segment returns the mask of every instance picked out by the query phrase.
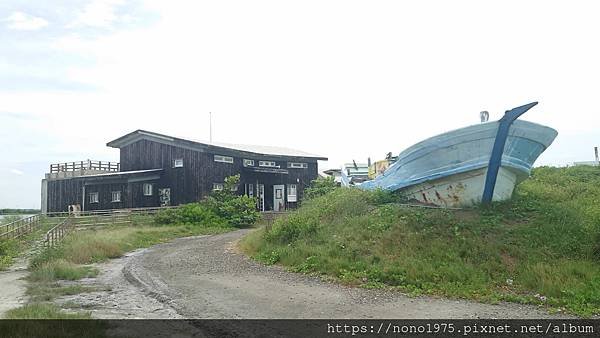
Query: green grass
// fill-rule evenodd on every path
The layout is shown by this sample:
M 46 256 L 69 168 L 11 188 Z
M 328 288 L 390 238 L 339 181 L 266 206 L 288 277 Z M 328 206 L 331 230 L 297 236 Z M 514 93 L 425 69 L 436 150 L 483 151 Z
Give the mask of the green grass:
M 241 243 L 242 249 L 258 260 L 268 264 L 281 264 L 293 271 L 330 276 L 345 284 L 373 288 L 391 288 L 414 294 L 425 294 L 472 299 L 488 302 L 509 301 L 522 303 L 545 304 L 552 309 L 563 308 L 582 317 L 600 313 L 600 168 L 588 167 L 554 168 L 535 168 L 532 177 L 518 186 L 512 200 L 470 210 L 450 210 L 407 207 L 394 202 L 394 196 L 383 192 L 366 192 L 355 189 L 341 189 L 305 202 L 299 210 L 288 217 L 277 221 L 269 232 L 258 230 L 247 236 Z
M 36 319 L 41 318 L 53 319 L 58 318 L 90 318 L 89 313 L 77 314 L 63 312 L 56 306 L 46 303 L 60 296 L 96 291 L 97 288 L 74 285 L 63 286 L 59 281 L 64 280 L 72 281 L 87 277 L 95 277 L 99 271 L 89 265 L 122 256 L 126 252 L 169 241 L 176 238 L 197 235 L 222 233 L 235 229 L 228 226 L 216 226 L 208 227 L 193 224 L 161 226 L 140 224 L 155 224 L 149 216 L 141 216 L 135 218 L 135 226 L 110 226 L 77 231 L 67 236 L 57 247 L 44 249 L 30 260 L 27 293 L 30 297 L 30 303 L 8 313 L 6 318 Z
M 52 304 L 44 303 L 32 303 L 16 309 L 9 310 L 4 317 L 7 319 L 87 319 L 91 318 L 91 314 L 89 312 L 83 313 L 70 313 L 63 311 L 58 307 Z
M 71 262 L 61 259 L 55 259 L 42 263 L 34 269 L 32 271 L 28 277 L 28 280 L 32 282 L 45 283 L 53 282 L 57 280 L 76 280 L 87 277 L 93 277 L 97 275 L 98 271 L 95 269 L 88 266 L 80 266 Z
M 0 239 L 0 271 L 6 270 L 8 268 L 13 264 L 15 258 L 29 250 L 35 240 L 39 240 L 41 236 L 59 221 L 58 219 L 47 217 L 42 217 L 40 226 L 31 233 L 17 239 Z M 5 230 L 0 227 L 0 233 Z
M 78 231 L 70 235 L 56 248 L 46 249 L 31 260 L 31 268 L 34 272 L 48 266 L 47 263 L 63 261 L 72 264 L 90 264 L 104 261 L 108 259 L 120 257 L 125 253 L 139 248 L 143 248 L 168 241 L 176 238 L 197 235 L 221 233 L 231 231 L 233 227 L 207 227 L 188 225 L 179 225 L 175 226 L 115 226 Z M 55 267 L 63 267 L 65 264 L 59 264 Z M 53 264 L 48 268 L 53 268 Z

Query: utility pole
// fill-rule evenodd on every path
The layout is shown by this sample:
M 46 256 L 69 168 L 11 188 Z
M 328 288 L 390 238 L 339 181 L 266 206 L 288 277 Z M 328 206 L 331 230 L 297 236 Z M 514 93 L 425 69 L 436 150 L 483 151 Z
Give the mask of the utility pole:
M 212 112 L 209 112 L 209 140 L 211 144 L 212 142 Z

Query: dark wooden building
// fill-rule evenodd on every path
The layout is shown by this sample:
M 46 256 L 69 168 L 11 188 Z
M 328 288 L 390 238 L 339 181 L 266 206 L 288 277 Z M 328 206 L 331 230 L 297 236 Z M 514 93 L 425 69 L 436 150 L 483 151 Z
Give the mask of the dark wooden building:
M 294 208 L 301 199 L 305 187 L 318 176 L 318 160 L 327 160 L 327 158 L 291 149 L 276 147 L 202 143 L 141 130 L 137 130 L 110 142 L 106 145 L 120 150 L 120 163 L 87 161 L 53 164 L 42 183 L 42 212 L 68 211 L 69 205 L 79 205 L 83 211 L 177 205 L 198 201 L 209 195 L 214 190 L 223 189 L 224 178 L 239 174 L 241 179 L 236 192 L 257 198 L 257 208 L 262 211 L 269 210 L 279 211 L 289 208 Z

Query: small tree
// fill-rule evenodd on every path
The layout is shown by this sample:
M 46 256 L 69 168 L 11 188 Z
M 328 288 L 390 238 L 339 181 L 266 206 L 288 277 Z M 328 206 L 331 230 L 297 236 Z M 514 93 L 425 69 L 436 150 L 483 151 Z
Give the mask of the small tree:
M 337 184 L 333 177 L 329 177 L 323 178 L 324 177 L 319 177 L 312 181 L 309 187 L 306 188 L 304 192 L 304 197 L 309 199 L 324 195 L 338 188 Z
M 237 226 L 241 226 L 253 224 L 258 219 L 259 215 L 258 211 L 256 209 L 256 202 L 255 198 L 243 195 L 237 195 L 235 192 L 240 180 L 240 175 L 229 176 L 225 179 L 223 191 L 215 191 L 203 202 L 218 215 L 224 218 L 232 225 Z

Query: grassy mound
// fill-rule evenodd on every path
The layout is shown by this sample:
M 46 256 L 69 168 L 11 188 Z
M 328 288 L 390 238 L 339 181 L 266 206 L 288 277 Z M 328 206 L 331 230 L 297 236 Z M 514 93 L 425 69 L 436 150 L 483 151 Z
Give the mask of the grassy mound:
M 518 186 L 511 201 L 468 210 L 449 210 L 408 207 L 395 203 L 393 195 L 381 191 L 367 192 L 356 189 L 337 189 L 325 195 L 306 201 L 300 209 L 286 218 L 277 221 L 269 231 L 263 230 L 252 233 L 241 242 L 242 249 L 257 259 L 268 264 L 282 264 L 294 271 L 327 275 L 347 284 L 373 288 L 390 287 L 414 294 L 431 294 L 493 302 L 501 300 L 545 304 L 584 316 L 600 313 L 600 168 L 588 167 L 554 168 L 543 167 L 534 170 L 531 178 Z

